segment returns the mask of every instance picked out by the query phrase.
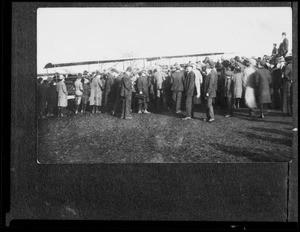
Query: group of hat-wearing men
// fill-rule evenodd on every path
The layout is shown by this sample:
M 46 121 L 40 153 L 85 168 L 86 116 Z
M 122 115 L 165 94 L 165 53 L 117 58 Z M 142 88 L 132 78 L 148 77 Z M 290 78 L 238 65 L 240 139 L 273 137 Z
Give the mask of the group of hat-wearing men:
M 284 40 L 278 51 L 273 50 L 271 57 L 266 55 L 261 58 L 253 57 L 249 58 L 237 56 L 228 60 L 222 59 L 215 63 L 207 57 L 202 62 L 190 63 L 186 65 L 176 65 L 163 67 L 157 66 L 153 69 L 147 71 L 128 67 L 125 72 L 120 72 L 113 68 L 103 72 L 97 71 L 92 73 L 84 72 L 78 74 L 73 86 L 75 93 L 75 114 L 86 113 L 88 104 L 92 114 L 105 112 L 119 117 L 123 119 L 131 119 L 134 110 L 141 114 L 145 113 L 165 111 L 172 111 L 184 120 L 191 120 L 194 116 L 194 104 L 200 104 L 205 107 L 206 117 L 204 121 L 211 122 L 215 121 L 214 110 L 214 105 L 220 105 L 224 110 L 224 117 L 232 117 L 234 108 L 238 108 L 243 104 L 249 108 L 249 116 L 255 117 L 254 108 L 259 107 L 261 119 L 265 116 L 263 105 L 271 103 L 273 108 L 282 110 L 282 112 L 291 115 L 292 111 L 292 55 L 286 53 L 288 41 L 283 33 Z M 40 78 L 38 82 L 38 108 L 40 117 L 52 116 L 57 113 L 58 117 L 66 117 L 66 108 L 68 104 L 68 92 L 65 82 L 65 77 L 56 73 L 54 77 L 44 81 Z

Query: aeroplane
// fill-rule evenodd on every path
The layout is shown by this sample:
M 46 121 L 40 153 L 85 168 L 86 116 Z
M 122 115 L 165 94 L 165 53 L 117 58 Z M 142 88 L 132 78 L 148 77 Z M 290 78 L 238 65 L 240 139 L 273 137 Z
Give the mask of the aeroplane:
M 143 68 L 145 68 L 147 62 L 150 62 L 150 66 L 152 66 L 152 62 L 156 61 L 156 62 L 163 59 L 168 59 L 169 61 L 169 65 L 171 65 L 171 59 L 182 58 L 187 58 L 196 57 L 196 58 L 198 62 L 199 57 L 206 57 L 222 55 L 227 54 L 231 54 L 233 53 L 216 52 L 214 53 L 203 53 L 183 55 L 164 56 L 148 57 L 138 57 L 122 58 L 116 59 L 98 60 L 78 62 L 64 63 L 58 63 L 54 64 L 50 63 L 47 63 L 44 68 L 45 69 L 47 70 L 47 73 L 42 74 L 38 74 L 38 77 L 43 76 L 54 76 L 54 73 L 48 73 L 48 69 L 75 66 L 94 65 L 109 64 L 113 64 L 111 68 L 114 67 L 121 62 L 123 63 L 123 70 L 125 70 L 125 62 L 130 62 L 129 66 L 130 66 L 135 63 L 134 62 L 138 61 L 142 61 L 143 63 Z M 60 75 L 63 75 L 67 76 L 66 80 L 66 84 L 69 91 L 69 98 L 72 99 L 74 94 L 73 93 L 72 84 L 76 79 L 76 75 L 75 73 L 71 73 L 67 71 L 63 73 L 59 72 Z M 184 66 L 184 64 L 180 65 Z

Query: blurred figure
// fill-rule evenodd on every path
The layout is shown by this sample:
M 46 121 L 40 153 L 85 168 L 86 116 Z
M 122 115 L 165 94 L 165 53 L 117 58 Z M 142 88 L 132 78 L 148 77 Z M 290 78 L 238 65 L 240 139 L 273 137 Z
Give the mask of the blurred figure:
M 204 89 L 206 100 L 206 117 L 205 121 L 210 122 L 211 122 L 215 121 L 213 105 L 213 100 L 216 96 L 217 83 L 217 77 L 218 79 L 217 73 L 214 69 L 214 63 L 211 61 L 209 61 L 206 65 L 206 72 L 207 74 L 204 85 Z
M 149 97 L 149 87 L 150 85 L 149 80 L 146 74 L 146 71 L 144 70 L 139 73 L 139 76 L 137 80 L 137 86 L 138 92 L 139 94 L 144 96 L 144 98 L 143 99 L 139 98 L 138 101 L 139 106 L 138 107 L 138 112 L 139 114 L 144 113 L 149 114 L 147 113 L 151 113 L 146 109 L 148 109 Z
M 58 94 L 56 90 L 56 86 L 57 84 L 55 80 L 53 78 L 49 78 L 50 83 L 49 86 L 47 94 L 47 113 L 48 111 L 47 116 L 50 117 L 55 115 L 55 113 L 56 109 L 58 100 Z
M 81 103 L 83 92 L 83 86 L 81 81 L 82 79 L 82 74 L 80 73 L 78 73 L 76 81 L 74 82 L 75 92 L 75 114 L 77 114 L 79 109 L 79 107 Z
M 83 90 L 82 97 L 82 102 L 81 113 L 86 113 L 86 110 L 87 104 L 89 100 L 91 90 L 90 86 L 90 82 L 87 75 L 84 75 L 84 76 L 81 81 L 82 83 Z
M 66 112 L 66 108 L 68 105 L 68 93 L 64 80 L 64 76 L 62 75 L 59 76 L 59 81 L 57 85 L 56 84 L 56 89 L 58 93 L 58 116 L 61 117 L 67 117 Z
M 180 66 L 178 65 L 174 68 L 176 68 L 176 71 L 172 74 L 171 81 L 171 88 L 173 100 L 175 107 L 175 112 L 176 114 L 180 114 L 181 112 L 181 105 L 182 95 L 184 88 L 184 72 L 180 70 Z
M 187 72 L 185 77 L 184 80 L 184 90 L 186 98 L 186 116 L 182 119 L 185 120 L 190 120 L 193 116 L 193 103 L 195 91 L 195 74 L 193 71 L 193 66 L 192 64 L 188 64 L 187 68 Z
M 100 72 L 97 70 L 94 77 L 93 78 L 90 85 L 91 85 L 90 102 L 91 107 L 92 105 L 92 113 L 101 113 L 100 108 L 100 107 L 102 104 L 102 94 L 104 87 L 102 80 L 100 79 L 101 77 Z
M 132 119 L 132 117 L 130 113 L 131 111 L 132 92 L 133 88 L 133 83 L 131 78 L 132 74 L 132 68 L 130 67 L 129 66 L 126 70 L 126 71 L 122 78 L 121 82 L 120 95 L 122 99 L 122 108 L 121 119 Z

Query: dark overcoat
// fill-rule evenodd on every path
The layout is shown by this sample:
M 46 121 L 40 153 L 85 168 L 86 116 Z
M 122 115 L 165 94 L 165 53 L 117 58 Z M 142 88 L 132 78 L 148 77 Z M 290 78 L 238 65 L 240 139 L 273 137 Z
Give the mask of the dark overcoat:
M 257 80 L 257 99 L 260 104 L 269 103 L 271 103 L 271 96 L 270 92 L 271 76 L 270 71 L 264 68 L 259 68 L 255 73 Z
M 149 101 L 149 90 L 150 84 L 151 86 L 150 79 L 146 76 L 139 76 L 137 79 L 137 85 L 138 93 L 142 92 L 143 96 L 144 94 L 146 98 L 146 101 L 150 102 Z
M 187 97 L 188 96 L 193 96 L 195 92 L 195 73 L 192 71 L 188 72 L 190 73 L 186 73 L 186 75 L 184 79 L 184 91 Z
M 175 91 L 177 92 L 184 91 L 184 72 L 182 71 L 177 71 L 173 73 L 171 77 L 171 91 Z
M 215 70 L 211 70 L 211 72 L 206 76 L 205 81 L 204 89 L 205 97 L 207 93 L 210 95 L 208 96 L 212 98 L 216 97 L 216 93 L 218 81 L 217 82 L 218 78 L 217 73 Z
M 129 75 L 126 72 L 123 76 L 121 81 L 120 96 L 124 97 L 128 97 L 132 95 L 132 84 L 133 84 L 131 79 Z

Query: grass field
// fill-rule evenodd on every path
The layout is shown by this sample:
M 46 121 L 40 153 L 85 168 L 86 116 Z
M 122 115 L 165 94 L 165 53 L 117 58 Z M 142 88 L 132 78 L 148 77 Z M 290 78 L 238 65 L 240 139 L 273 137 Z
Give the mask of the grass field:
M 292 117 L 285 117 L 278 111 L 270 111 L 264 119 L 249 119 L 247 109 L 236 109 L 235 117 L 225 118 L 217 108 L 216 113 L 216 122 L 208 123 L 202 120 L 206 115 L 202 112 L 196 112 L 194 119 L 185 121 L 171 113 L 159 114 L 133 114 L 133 120 L 123 120 L 107 114 L 73 114 L 66 118 L 58 118 L 38 119 L 38 162 L 43 163 L 186 163 L 195 162 L 199 163 L 206 162 L 214 163 L 227 162 L 278 162 L 289 161 L 292 157 L 292 144 L 293 134 Z

